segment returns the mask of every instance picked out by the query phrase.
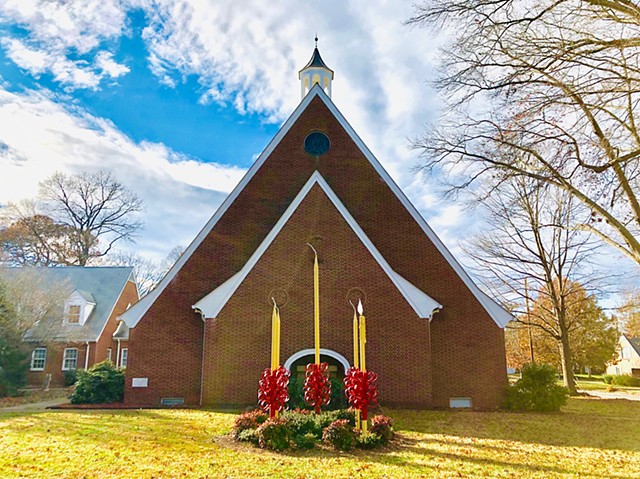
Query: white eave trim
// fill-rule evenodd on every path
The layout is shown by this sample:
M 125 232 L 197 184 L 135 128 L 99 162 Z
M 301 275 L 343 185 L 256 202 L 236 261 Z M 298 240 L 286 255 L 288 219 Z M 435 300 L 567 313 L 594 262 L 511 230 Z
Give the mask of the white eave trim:
M 315 171 L 278 221 L 241 270 L 217 288 L 196 303 L 192 308 L 197 311 L 205 318 L 216 318 L 222 309 L 262 256 L 316 183 L 325 193 L 339 212 L 397 288 L 419 317 L 431 319 L 434 311 L 443 308 L 440 304 L 392 270 L 390 266 L 345 207 L 338 197 L 318 171 Z
M 321 87 L 316 83 L 284 124 L 238 184 L 154 290 L 139 301 L 118 318 L 125 321 L 130 328 L 134 327 L 144 315 L 210 232 L 253 177 L 310 103 L 317 96 L 322 100 L 374 168 L 387 184 L 424 232 L 491 317 L 502 328 L 506 326 L 504 314 L 509 315 L 510 321 L 513 317 L 482 292 L 446 247 L 367 147 Z

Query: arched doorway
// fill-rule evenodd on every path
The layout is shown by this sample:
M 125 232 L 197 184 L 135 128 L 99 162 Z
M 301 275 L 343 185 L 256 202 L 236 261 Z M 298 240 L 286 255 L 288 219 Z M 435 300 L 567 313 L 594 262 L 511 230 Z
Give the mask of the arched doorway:
M 340 354 L 334 351 L 320 348 L 320 358 L 322 362 L 326 362 L 329 366 L 329 374 L 331 379 L 344 379 L 345 371 L 351 366 L 346 358 Z M 291 372 L 291 377 L 304 378 L 306 365 L 315 361 L 315 349 L 305 349 L 294 354 L 285 362 L 284 367 Z

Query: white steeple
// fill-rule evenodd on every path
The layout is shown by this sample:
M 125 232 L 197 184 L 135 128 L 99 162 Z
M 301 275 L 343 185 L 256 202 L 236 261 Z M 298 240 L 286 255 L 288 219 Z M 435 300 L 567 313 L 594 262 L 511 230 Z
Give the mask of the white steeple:
M 318 39 L 316 35 L 315 40 L 315 48 L 311 59 L 303 69 L 299 71 L 299 78 L 301 81 L 301 95 L 303 99 L 315 83 L 319 84 L 331 98 L 331 84 L 335 72 L 326 66 L 321 57 L 317 45 Z

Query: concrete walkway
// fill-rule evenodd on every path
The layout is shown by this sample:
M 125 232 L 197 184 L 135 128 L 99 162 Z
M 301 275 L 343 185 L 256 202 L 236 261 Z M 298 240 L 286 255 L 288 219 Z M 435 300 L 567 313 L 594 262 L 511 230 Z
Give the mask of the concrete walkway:
M 62 404 L 66 404 L 70 402 L 68 398 L 58 398 L 45 401 L 23 404 L 4 408 L 0 408 L 0 414 L 6 412 L 32 412 L 43 411 L 50 407 L 57 406 Z
M 582 390 L 579 392 L 585 393 L 591 396 L 597 397 L 603 399 L 624 399 L 634 401 L 640 401 L 640 394 L 635 394 L 627 393 L 622 391 L 610 392 L 598 390 L 590 390 L 586 391 Z

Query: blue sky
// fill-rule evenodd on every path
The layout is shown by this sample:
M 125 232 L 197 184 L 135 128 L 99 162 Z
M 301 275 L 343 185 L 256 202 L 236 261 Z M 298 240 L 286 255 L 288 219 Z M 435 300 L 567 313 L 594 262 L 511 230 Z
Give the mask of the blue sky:
M 437 43 L 424 32 L 402 25 L 412 12 L 410 3 L 399 8 L 395 1 L 329 1 L 319 5 L 285 1 L 272 5 L 236 1 L 192 0 L 77 0 L 69 2 L 50 2 L 39 0 L 1 0 L 0 9 L 0 204 L 35 196 L 39 182 L 56 171 L 73 172 L 110 168 L 124 184 L 137 191 L 145 202 L 144 229 L 134 245 L 121 245 L 154 259 L 162 258 L 176 245 L 186 246 L 232 189 L 301 99 L 297 72 L 309 60 L 317 31 L 324 60 L 336 71 L 332 98 L 382 163 L 444 238 L 459 226 L 460 207 L 442 204 L 412 169 L 419 159 L 409 148 L 409 138 L 418 135 L 437 112 L 436 98 L 428 84 Z M 455 233 L 450 244 L 456 248 Z
M 419 162 L 418 152 L 410 150 L 410 139 L 418 136 L 437 118 L 439 101 L 428 81 L 434 78 L 439 40 L 425 31 L 403 25 L 412 14 L 411 3 L 392 0 L 364 0 L 313 2 L 256 2 L 224 0 L 75 0 L 60 2 L 41 0 L 0 0 L 0 204 L 36 196 L 39 182 L 56 171 L 75 172 L 109 168 L 122 183 L 136 191 L 145 203 L 144 227 L 135 244 L 120 245 L 155 261 L 164 258 L 175 245 L 187 246 L 233 188 L 301 99 L 297 72 L 310 59 L 317 31 L 323 59 L 334 70 L 333 101 L 454 255 L 465 261 L 458 245 L 477 227 L 477 212 L 467 213 L 460 204 L 440 198 L 436 181 L 424 179 L 413 170 Z

